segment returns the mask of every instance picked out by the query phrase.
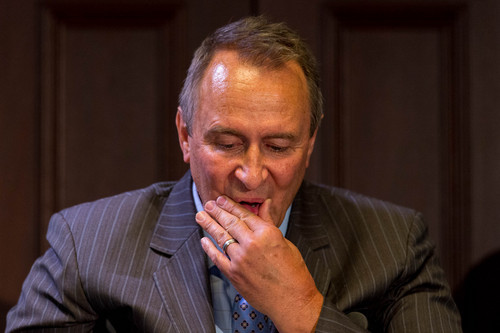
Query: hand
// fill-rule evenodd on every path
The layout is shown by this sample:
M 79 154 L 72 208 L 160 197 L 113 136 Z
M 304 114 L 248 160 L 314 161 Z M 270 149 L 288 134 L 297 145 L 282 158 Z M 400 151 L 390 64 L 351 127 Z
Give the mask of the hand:
M 221 248 L 228 239 L 233 238 L 239 241 L 228 246 L 226 252 L 229 258 L 219 251 L 207 237 L 202 239 L 202 247 L 213 262 L 250 304 L 263 313 L 267 314 L 280 332 L 309 332 L 313 330 L 317 322 L 324 298 L 318 291 L 301 255 L 297 248 L 283 236 L 270 217 L 269 211 L 271 200 L 266 200 L 260 208 L 260 216 L 253 214 L 228 198 L 223 196 L 214 201 L 208 201 L 205 205 L 205 211 L 200 212 L 196 215 L 196 219 L 200 226 L 210 234 Z

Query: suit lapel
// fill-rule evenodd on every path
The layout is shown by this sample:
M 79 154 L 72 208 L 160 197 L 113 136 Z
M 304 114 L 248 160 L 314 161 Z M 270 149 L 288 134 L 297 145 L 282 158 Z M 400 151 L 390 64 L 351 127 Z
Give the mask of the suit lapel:
M 320 199 L 311 193 L 305 193 L 304 186 L 304 183 L 297 194 L 292 206 L 289 228 L 286 236 L 299 250 L 314 280 L 319 291 L 325 296 L 332 278 L 332 273 L 326 260 L 329 256 L 325 255 L 325 251 L 331 251 L 331 246 L 325 226 L 328 223 L 324 220 L 329 218 Z
M 154 279 L 168 315 L 178 332 L 214 332 L 214 322 L 211 301 L 210 287 L 205 255 L 200 243 L 201 234 L 199 226 L 195 223 L 195 207 L 192 199 L 191 188 L 191 177 L 189 171 L 173 188 L 163 208 L 150 245 L 152 249 L 163 253 L 171 257 L 165 266 L 159 269 L 154 275 Z

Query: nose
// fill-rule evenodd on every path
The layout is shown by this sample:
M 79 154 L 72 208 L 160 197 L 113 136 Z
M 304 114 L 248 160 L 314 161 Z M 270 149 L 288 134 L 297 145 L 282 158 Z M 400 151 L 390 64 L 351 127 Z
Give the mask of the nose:
M 260 149 L 257 147 L 250 147 L 246 152 L 241 163 L 237 168 L 235 172 L 236 177 L 240 180 L 247 190 L 255 190 L 264 183 L 268 176 L 269 172 L 264 162 L 264 158 L 261 153 Z

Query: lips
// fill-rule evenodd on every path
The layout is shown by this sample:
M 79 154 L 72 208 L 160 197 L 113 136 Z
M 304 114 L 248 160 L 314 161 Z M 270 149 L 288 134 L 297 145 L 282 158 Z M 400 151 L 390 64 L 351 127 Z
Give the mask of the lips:
M 239 204 L 241 205 L 251 212 L 256 215 L 258 215 L 261 204 L 262 203 L 254 202 L 240 201 Z

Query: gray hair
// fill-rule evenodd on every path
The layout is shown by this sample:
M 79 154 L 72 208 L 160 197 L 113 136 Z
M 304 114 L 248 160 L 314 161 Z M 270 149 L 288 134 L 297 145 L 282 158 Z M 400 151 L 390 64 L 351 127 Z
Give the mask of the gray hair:
M 284 23 L 271 23 L 261 16 L 257 17 L 248 17 L 219 28 L 212 34 L 205 39 L 195 53 L 188 71 L 179 99 L 179 104 L 182 110 L 182 116 L 189 134 L 191 133 L 192 122 L 199 98 L 200 83 L 215 53 L 220 50 L 236 50 L 242 59 L 256 66 L 276 69 L 291 61 L 297 62 L 303 71 L 307 82 L 311 115 L 310 128 L 311 137 L 319 126 L 323 113 L 323 102 L 319 84 L 319 73 L 316 60 L 307 46 L 297 33 L 293 31 Z

